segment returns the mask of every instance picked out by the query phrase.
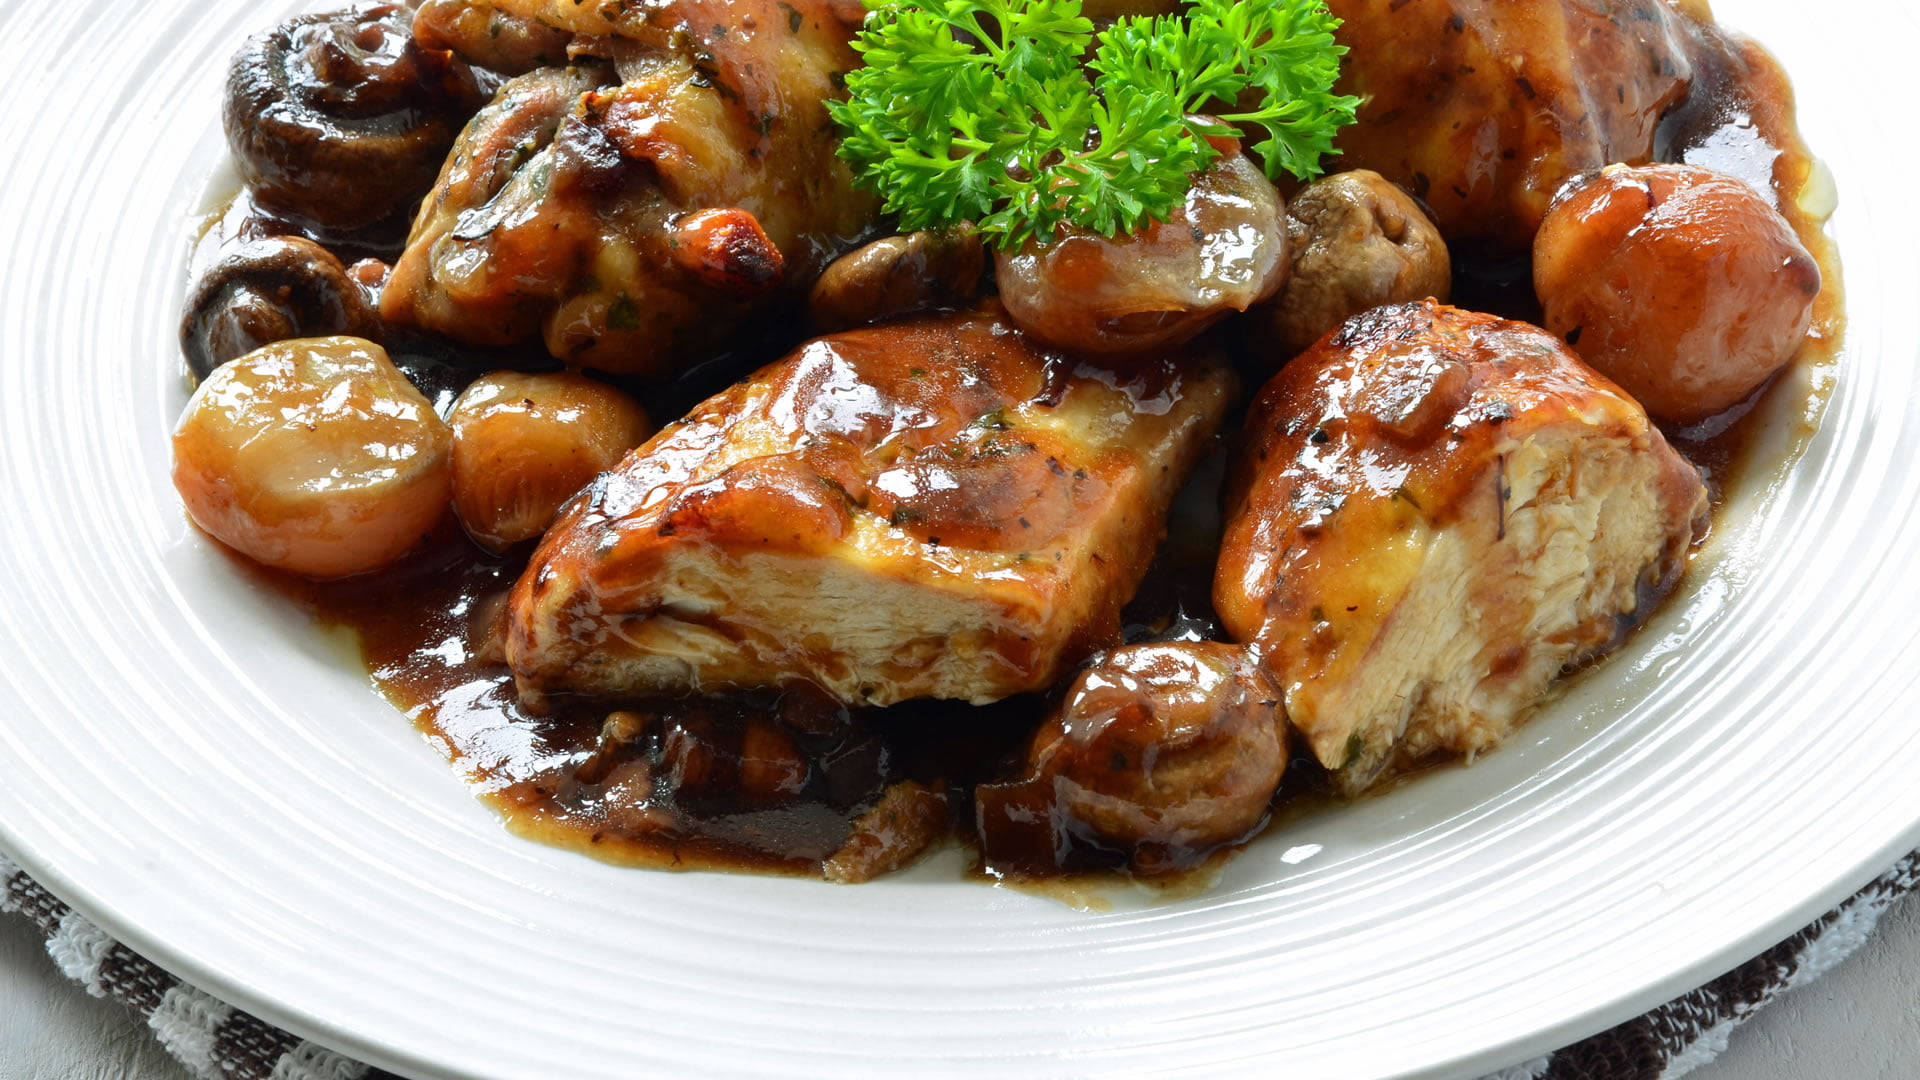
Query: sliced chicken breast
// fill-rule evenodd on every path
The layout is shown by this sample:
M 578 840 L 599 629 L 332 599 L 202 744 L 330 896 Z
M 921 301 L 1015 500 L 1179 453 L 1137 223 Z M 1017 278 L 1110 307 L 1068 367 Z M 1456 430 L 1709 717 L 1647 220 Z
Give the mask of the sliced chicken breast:
M 885 705 L 923 696 L 988 701 L 1050 686 L 1066 669 L 1117 637 L 1119 609 L 1134 592 L 1162 533 L 1169 504 L 1222 418 L 1233 383 L 1229 369 L 1211 357 L 1168 354 L 1091 364 L 1040 350 L 995 312 L 923 319 L 820 338 L 693 410 L 584 492 L 552 528 L 512 595 L 507 651 L 525 697 L 559 690 L 598 694 L 683 693 L 812 682 L 845 703 Z
M 1635 402 L 1539 328 L 1427 302 L 1379 308 L 1352 320 L 1283 369 L 1259 394 L 1247 421 L 1248 438 L 1230 486 L 1227 529 L 1214 587 L 1215 604 L 1228 632 L 1257 650 L 1284 695 L 1289 717 L 1343 792 L 1359 792 L 1397 768 L 1447 754 L 1472 755 L 1502 742 L 1561 673 L 1611 649 L 1676 584 L 1708 505 L 1699 473 L 1670 446 Z

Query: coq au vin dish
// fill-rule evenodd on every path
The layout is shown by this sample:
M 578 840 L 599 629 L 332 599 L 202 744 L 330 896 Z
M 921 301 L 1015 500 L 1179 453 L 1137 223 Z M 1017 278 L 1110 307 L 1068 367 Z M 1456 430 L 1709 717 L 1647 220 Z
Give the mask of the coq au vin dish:
M 764 869 L 864 882 L 957 840 L 999 878 L 1119 871 L 1155 881 L 1211 864 L 1295 809 L 1336 805 L 1496 748 L 1573 674 L 1620 646 L 1685 578 L 1760 401 L 1809 386 L 1782 373 L 1825 362 L 1840 333 L 1838 264 L 1822 230 L 1835 192 L 1797 133 L 1787 78 L 1764 49 L 1716 23 L 1705 0 L 493 0 L 428 0 L 319 10 L 265 29 L 233 57 L 222 119 L 243 190 L 203 231 L 180 332 L 195 391 L 173 436 L 173 479 L 191 519 L 295 601 L 357 631 L 374 681 L 522 834 L 640 866 Z

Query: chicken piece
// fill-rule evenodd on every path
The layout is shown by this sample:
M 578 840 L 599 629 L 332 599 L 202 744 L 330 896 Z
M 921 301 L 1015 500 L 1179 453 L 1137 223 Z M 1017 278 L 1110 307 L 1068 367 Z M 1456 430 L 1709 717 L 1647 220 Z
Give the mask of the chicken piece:
M 690 6 L 675 0 L 593 0 L 485 0 L 490 6 L 503 12 L 577 34 L 593 36 L 623 36 L 645 41 L 657 41 L 662 32 L 661 8 L 702 7 L 729 7 L 729 0 L 702 0 Z M 807 5 L 782 5 L 778 10 L 784 18 L 798 20 L 811 16 Z M 865 8 L 850 8 L 850 25 L 857 26 Z M 682 13 L 682 19 L 690 27 L 696 26 L 693 14 Z M 813 9 L 825 13 L 835 10 L 823 6 Z
M 638 34 L 646 33 L 648 16 L 658 11 L 662 5 L 615 1 L 611 2 L 572 0 L 472 0 L 478 7 L 481 3 L 511 17 L 525 19 L 569 33 L 591 36 L 618 36 L 624 30 Z
M 471 344 L 506 346 L 539 333 L 549 301 L 541 295 L 570 275 L 569 256 L 598 230 L 540 194 L 559 180 L 578 184 L 578 161 L 570 156 L 563 176 L 554 161 L 553 143 L 580 97 L 615 78 L 606 65 L 591 64 L 565 68 L 544 68 L 508 81 L 463 132 L 417 219 L 406 251 L 391 273 L 382 296 L 382 316 L 390 323 L 434 328 Z M 527 167 L 538 156 L 545 167 L 539 173 Z M 547 236 L 565 238 L 548 246 Z
M 1357 318 L 1283 369 L 1258 395 L 1247 420 L 1248 439 L 1230 483 L 1227 526 L 1214 586 L 1215 605 L 1230 634 L 1257 650 L 1284 694 L 1288 716 L 1342 791 L 1357 794 L 1389 771 L 1443 753 L 1473 754 L 1497 745 L 1540 699 L 1557 674 L 1613 648 L 1675 586 L 1708 503 L 1701 477 L 1664 439 L 1637 404 L 1539 328 L 1428 302 L 1381 308 Z
M 1289 761 L 1280 693 L 1246 649 L 1216 641 L 1128 645 L 1099 658 L 1077 677 L 1060 709 L 1036 734 L 1027 753 L 1027 775 L 1011 783 L 983 785 L 976 789 L 977 818 L 985 856 L 997 869 L 1038 872 L 1057 869 L 1076 839 L 1126 854 L 1131 868 L 1145 873 L 1189 865 L 1215 848 L 1244 838 L 1261 826 Z
M 1691 50 L 1706 18 L 1703 2 L 1678 6 L 1671 0 L 1329 0 L 1329 9 L 1345 21 L 1336 37 L 1349 47 L 1340 90 L 1363 97 L 1357 121 L 1337 139 L 1342 167 L 1373 169 L 1426 201 L 1449 244 L 1523 256 L 1554 193 L 1568 178 L 1611 163 L 1651 161 L 1660 117 L 1687 96 L 1693 69 Z
M 566 64 L 573 35 L 534 18 L 506 13 L 485 0 L 427 0 L 418 7 L 413 24 L 414 37 L 423 48 L 449 50 L 472 64 L 509 75 L 523 74 L 541 67 Z
M 814 684 L 842 703 L 884 705 L 924 696 L 986 702 L 1051 685 L 1062 671 L 1117 637 L 1119 611 L 1144 574 L 1173 498 L 1220 421 L 1233 385 L 1230 370 L 1212 357 L 1162 355 L 1097 366 L 1041 351 L 991 310 L 898 323 L 818 339 L 696 408 L 591 486 L 558 519 L 513 591 L 506 651 L 524 697 L 536 707 L 547 690 L 604 694 L 714 692 L 743 687 Z
M 875 202 L 852 188 L 850 170 L 833 154 L 834 128 L 824 106 L 841 75 L 857 63 L 846 29 L 820 0 L 677 0 L 631 8 L 618 36 L 590 43 L 615 63 L 536 71 L 510 82 L 462 137 L 418 219 L 383 299 L 384 318 L 476 344 L 507 345 L 541 334 L 549 351 L 572 366 L 664 378 L 738 329 L 756 309 L 799 301 L 818 274 L 871 220 Z M 495 3 L 507 15 L 538 14 Z

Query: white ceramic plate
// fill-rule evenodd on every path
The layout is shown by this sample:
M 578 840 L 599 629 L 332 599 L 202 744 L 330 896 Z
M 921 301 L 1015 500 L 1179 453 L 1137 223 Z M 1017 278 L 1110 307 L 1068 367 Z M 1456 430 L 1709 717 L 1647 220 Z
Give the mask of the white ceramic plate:
M 190 218 L 222 150 L 215 118 L 223 62 L 242 37 L 279 16 L 287 3 L 72 1 L 0 7 L 0 82 L 9 162 L 0 178 L 0 492 L 0 556 L 7 568 L 0 646 L 0 847 L 107 930 L 194 983 L 293 1030 L 395 1070 L 427 1076 L 516 1077 L 779 1072 L 842 1076 L 921 1069 L 1010 1075 L 1285 1066 L 1296 1076 L 1471 1075 L 1527 1058 L 1621 1020 L 1762 950 L 1920 841 L 1920 467 L 1913 216 L 1903 201 L 1917 170 L 1900 77 L 1916 52 L 1916 18 L 1891 0 L 1818 8 L 1787 0 L 1719 0 L 1721 18 L 1772 43 L 1797 78 L 1806 133 L 1838 177 L 1852 332 L 1822 432 L 1788 472 L 1742 489 L 1690 588 L 1629 647 L 1497 754 L 1360 806 L 1268 834 L 1197 898 L 1090 914 L 1030 895 L 958 881 L 954 857 L 858 889 L 756 877 L 623 871 L 512 838 L 400 716 L 374 695 L 344 650 L 189 531 L 166 477 L 166 434 L 182 402 L 173 331 Z

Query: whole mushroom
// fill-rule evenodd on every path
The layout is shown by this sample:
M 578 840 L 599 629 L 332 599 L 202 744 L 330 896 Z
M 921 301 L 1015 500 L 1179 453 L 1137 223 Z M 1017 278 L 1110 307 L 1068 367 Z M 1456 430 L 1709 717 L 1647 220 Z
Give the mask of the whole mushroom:
M 365 289 L 336 257 L 315 242 L 301 237 L 272 237 L 239 244 L 200 277 L 187 303 L 180 331 L 183 350 L 195 378 L 203 379 L 224 364 L 268 344 L 287 340 L 340 335 L 378 340 L 382 325 Z
M 1014 322 L 1030 336 L 1058 348 L 1091 353 L 1120 353 L 1171 346 L 1189 340 L 1234 312 L 1242 312 L 1278 293 L 1289 268 L 1285 201 L 1257 165 L 1236 151 L 1196 176 L 1183 204 L 1175 207 L 1166 221 L 1147 224 L 1133 232 L 1111 238 L 1069 226 L 1047 241 L 1031 241 L 1016 250 L 996 252 L 995 270 L 1001 298 Z
M 1241 840 L 1260 827 L 1288 765 L 1288 736 L 1281 693 L 1246 649 L 1217 641 L 1128 645 L 1096 658 L 1072 683 L 1061 706 L 1036 733 L 1027 751 L 1026 775 L 1014 781 L 976 787 L 976 816 L 985 852 L 993 864 L 1021 871 L 1054 867 L 1077 840 L 1126 855 L 1132 870 L 1151 873 L 1188 865 L 1217 846 Z
M 223 113 L 227 139 L 241 173 L 263 208 L 337 230 L 362 229 L 410 211 L 431 185 L 462 126 L 488 99 L 472 68 L 449 52 L 419 47 L 411 35 L 413 12 L 407 5 L 388 3 L 296 17 L 248 41 L 232 62 Z
M 966 224 L 891 236 L 864 245 L 832 263 L 812 289 L 808 304 L 817 330 L 824 333 L 840 331 L 923 310 L 965 302 L 978 295 L 986 265 L 986 250 L 973 226 Z
M 1412 197 L 1374 171 L 1357 170 L 1326 176 L 1302 188 L 1288 204 L 1288 228 L 1294 265 L 1286 285 L 1270 308 L 1272 336 L 1285 358 L 1298 354 L 1351 317 L 1382 305 L 1433 298 L 1445 302 L 1452 286 L 1449 252 L 1436 227 Z
M 1546 215 L 1534 248 L 1534 283 L 1544 311 L 1544 327 L 1562 338 L 1586 361 L 1628 391 L 1657 419 L 1684 425 L 1704 420 L 1738 405 L 1792 361 L 1810 328 L 1823 281 L 1819 265 L 1787 221 L 1759 191 L 1737 178 L 1686 164 L 1614 166 L 1567 185 Z

